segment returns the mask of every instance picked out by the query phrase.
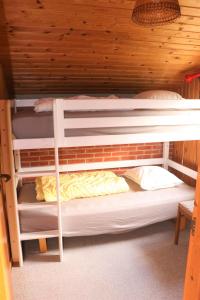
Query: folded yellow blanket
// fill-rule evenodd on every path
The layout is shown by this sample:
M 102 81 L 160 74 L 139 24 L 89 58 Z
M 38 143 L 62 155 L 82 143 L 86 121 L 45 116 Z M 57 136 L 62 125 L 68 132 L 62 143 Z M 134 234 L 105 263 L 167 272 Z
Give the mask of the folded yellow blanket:
M 98 171 L 96 172 L 87 172 L 71 174 L 60 174 L 60 193 L 61 201 L 66 201 L 77 198 L 81 198 L 106 195 L 110 194 L 126 192 L 130 189 L 124 178 L 118 176 L 110 171 Z M 38 201 L 44 200 L 49 202 L 56 201 L 56 176 L 43 176 L 36 179 L 36 197 Z

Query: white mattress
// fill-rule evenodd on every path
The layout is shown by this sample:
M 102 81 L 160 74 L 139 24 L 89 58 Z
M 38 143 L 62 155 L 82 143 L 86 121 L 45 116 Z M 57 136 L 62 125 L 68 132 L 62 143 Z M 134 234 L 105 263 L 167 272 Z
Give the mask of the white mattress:
M 187 133 L 189 134 L 200 131 L 200 125 L 194 125 L 180 126 L 176 125 L 178 126 L 159 126 L 137 127 L 117 127 L 103 128 L 79 129 L 75 129 L 65 130 L 65 136 L 71 137 L 92 136 L 114 135 L 121 135 L 132 134 L 132 135 L 152 133 L 164 134 L 175 133 L 175 132 L 178 134 Z
M 36 113 L 32 111 L 25 111 L 14 114 L 12 122 L 13 133 L 17 139 L 36 138 L 48 138 L 54 136 L 53 129 L 53 117 L 51 112 L 43 113 Z M 149 133 L 172 132 L 176 131 L 185 132 L 185 130 L 192 132 L 200 130 L 200 126 L 198 123 L 197 125 L 177 126 L 162 126 L 120 127 L 110 128 L 74 129 L 70 129 L 65 131 L 65 136 L 68 137 L 85 136 L 108 135 L 133 134 L 142 133 Z M 182 111 L 174 110 L 175 111 L 165 110 L 133 110 L 131 111 L 101 111 L 79 112 L 65 112 L 65 118 L 82 118 L 80 117 L 89 118 L 96 118 L 103 117 L 107 118 L 112 117 L 122 117 L 161 116 L 186 116 L 191 119 L 198 120 L 200 119 L 200 115 L 199 111 L 186 110 Z
M 129 183 L 131 188 L 130 192 L 118 194 L 91 198 L 77 199 L 66 202 L 62 204 L 62 214 L 63 236 L 76 236 L 95 235 L 109 233 L 115 233 L 132 230 L 137 228 L 176 217 L 178 202 L 183 201 L 194 200 L 195 189 L 185 184 L 182 184 L 174 188 L 162 189 L 155 191 L 140 191 L 137 186 Z M 43 209 L 38 209 L 24 210 L 20 212 L 20 223 L 22 232 L 28 232 L 57 229 L 57 210 L 56 206 L 52 206 L 46 205 Z M 22 187 L 19 197 L 20 203 L 29 202 L 36 202 L 35 195 L 34 184 L 27 184 Z

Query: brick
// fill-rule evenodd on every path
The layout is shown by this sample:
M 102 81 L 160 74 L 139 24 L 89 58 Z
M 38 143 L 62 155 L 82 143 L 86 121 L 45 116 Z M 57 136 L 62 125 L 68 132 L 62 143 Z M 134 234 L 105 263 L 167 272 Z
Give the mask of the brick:
M 49 164 L 46 162 L 41 161 L 37 162 L 31 162 L 31 166 L 46 166 Z
M 161 149 L 164 148 L 160 145 L 153 145 L 152 148 L 155 149 Z
M 104 152 L 106 153 L 101 154 L 103 153 L 97 153 L 93 155 L 96 157 L 110 157 L 111 156 L 111 152 Z
M 28 156 L 23 158 L 23 162 L 25 162 L 30 161 L 28 162 L 35 161 L 39 161 L 40 157 L 30 157 Z
M 85 160 L 83 159 L 71 159 L 73 160 L 68 160 L 68 164 L 72 164 L 85 163 Z
M 144 153 L 144 151 L 142 150 L 139 150 L 135 151 L 131 151 L 130 150 L 129 155 L 139 155 Z
M 22 165 L 22 167 L 30 167 L 31 166 L 30 162 L 23 162 Z
M 43 150 L 45 151 L 40 151 L 30 152 L 30 156 L 33 156 L 31 157 L 36 156 L 43 156 L 48 155 L 48 151 Z
M 43 161 L 53 160 L 54 158 L 55 157 L 48 155 L 50 156 L 40 156 L 40 160 Z
M 159 151 L 151 150 L 152 151 L 147 150 L 142 152 L 144 153 L 142 154 L 150 154 L 150 155 L 154 153 L 161 153 Z
M 138 146 L 132 146 L 134 147 L 129 146 L 128 146 L 121 147 L 121 150 L 124 151 L 136 151 L 137 147 Z
M 29 153 L 27 152 L 22 152 L 24 153 L 20 153 L 20 157 L 22 158 L 30 156 L 29 155 Z
M 121 147 L 111 147 L 107 148 L 104 148 L 104 152 L 116 152 L 121 151 Z
M 159 158 L 162 157 L 158 154 L 153 154 L 152 153 L 151 158 Z
M 105 149 L 101 148 L 93 148 L 91 149 L 87 149 L 87 153 L 103 153 L 103 150 Z
M 27 150 L 20 150 L 20 152 L 21 154 L 30 152 Z
M 91 159 L 86 159 L 86 163 L 90 163 L 103 162 L 103 158 L 89 158 Z
M 75 154 L 67 154 L 69 155 L 65 154 L 63 156 L 63 154 L 58 157 L 61 159 L 72 159 L 77 158 L 77 155 Z
M 78 154 L 85 153 L 86 151 L 85 149 L 81 149 L 77 148 L 78 149 L 74 148 L 75 149 L 70 148 L 66 148 L 64 149 L 60 149 L 59 153 L 60 155 L 64 154 L 62 155 L 69 154 Z
M 120 157 L 114 157 L 116 158 L 112 157 L 104 157 L 103 160 L 106 161 L 116 161 L 120 160 Z
M 130 152 L 125 151 L 122 151 L 118 152 L 114 152 L 113 151 L 112 156 L 123 156 L 127 155 L 128 157 L 129 153 Z
M 95 154 L 87 153 L 86 154 L 82 154 L 76 158 L 92 158 L 96 155 Z
M 140 158 L 139 156 L 138 159 L 142 159 L 151 158 L 149 155 L 145 154 L 141 155 L 140 154 Z
M 60 161 L 59 159 L 59 163 L 62 164 L 60 165 L 67 164 L 69 160 L 65 159 L 61 159 Z
M 138 150 L 143 150 L 152 149 L 152 146 L 150 145 L 146 146 L 148 145 L 137 147 Z
M 137 159 L 147 158 L 162 157 L 162 143 L 142 143 L 138 144 L 111 145 L 101 146 L 77 147 L 63 148 L 59 149 L 60 161 L 61 164 L 65 163 L 73 163 L 96 162 L 109 161 Z M 21 160 L 22 166 L 39 165 L 54 165 L 54 149 L 43 149 L 21 150 Z M 170 145 L 170 155 L 173 156 L 173 142 Z
M 121 156 L 121 160 L 132 160 L 137 159 L 137 156 Z

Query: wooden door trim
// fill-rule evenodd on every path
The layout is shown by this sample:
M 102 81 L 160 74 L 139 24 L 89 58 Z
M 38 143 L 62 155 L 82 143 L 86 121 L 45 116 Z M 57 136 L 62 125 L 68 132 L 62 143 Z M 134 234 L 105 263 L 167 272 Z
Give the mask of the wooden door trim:
M 199 164 L 197 181 L 196 188 L 195 204 L 194 208 L 193 217 L 193 224 L 190 235 L 190 239 L 188 255 L 186 273 L 185 279 L 184 294 L 184 300 L 199 300 L 200 298 L 200 165 L 199 163 L 200 161 L 198 157 L 198 164 Z M 200 149 L 200 142 L 198 142 L 198 149 Z
M 13 299 L 13 293 L 11 275 L 11 264 L 9 254 L 9 249 L 7 233 L 6 225 L 6 221 L 4 211 L 3 199 L 3 195 L 0 186 L 0 299 L 9 300 Z

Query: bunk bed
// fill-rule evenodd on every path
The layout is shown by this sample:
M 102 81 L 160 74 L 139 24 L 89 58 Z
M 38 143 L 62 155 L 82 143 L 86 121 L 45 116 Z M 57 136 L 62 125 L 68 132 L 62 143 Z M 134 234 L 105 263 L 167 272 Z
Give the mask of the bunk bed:
M 35 124 L 48 118 L 50 130 L 39 134 L 34 131 L 19 131 L 24 117 L 33 123 L 34 113 L 23 115 L 16 114 L 11 125 L 10 108 L 8 103 L 7 112 L 10 134 L 11 151 L 14 151 L 15 164 L 13 171 L 15 190 L 12 205 L 13 215 L 17 221 L 17 231 L 12 241 L 18 245 L 18 261 L 21 266 L 23 262 L 21 244 L 23 240 L 40 239 L 58 237 L 59 241 L 60 260 L 63 260 L 63 249 L 62 240 L 63 236 L 75 236 L 118 232 L 136 228 L 175 217 L 176 213 L 177 203 L 182 200 L 192 200 L 194 196 L 194 189 L 184 184 L 178 187 L 155 191 L 141 191 L 135 192 L 136 188 L 131 186 L 130 192 L 119 195 L 97 197 L 91 201 L 91 199 L 85 199 L 61 203 L 59 189 L 61 172 L 131 167 L 146 165 L 162 165 L 166 168 L 171 167 L 195 179 L 198 173 L 173 161 L 169 157 L 169 141 L 200 140 L 200 101 L 188 100 L 184 101 L 176 100 L 119 99 L 115 100 L 94 99 L 90 100 L 80 100 L 54 99 L 53 104 L 53 112 L 37 115 Z M 163 158 L 114 161 L 67 165 L 59 165 L 59 147 L 69 147 L 120 144 L 143 143 L 149 142 L 163 142 Z M 21 179 L 25 178 L 42 176 L 51 175 L 56 176 L 56 187 L 57 199 L 56 203 L 35 202 L 34 184 L 21 185 Z M 55 166 L 47 166 L 22 168 L 20 162 L 20 149 L 37 149 L 54 148 L 55 158 Z M 28 101 L 18 101 L 18 105 L 26 106 Z M 18 200 L 16 189 L 19 185 L 20 189 Z M 120 220 L 121 224 L 115 223 L 115 219 Z M 27 129 L 29 123 L 23 123 Z M 11 130 L 16 136 L 11 136 Z M 46 229 L 42 230 L 45 223 Z

